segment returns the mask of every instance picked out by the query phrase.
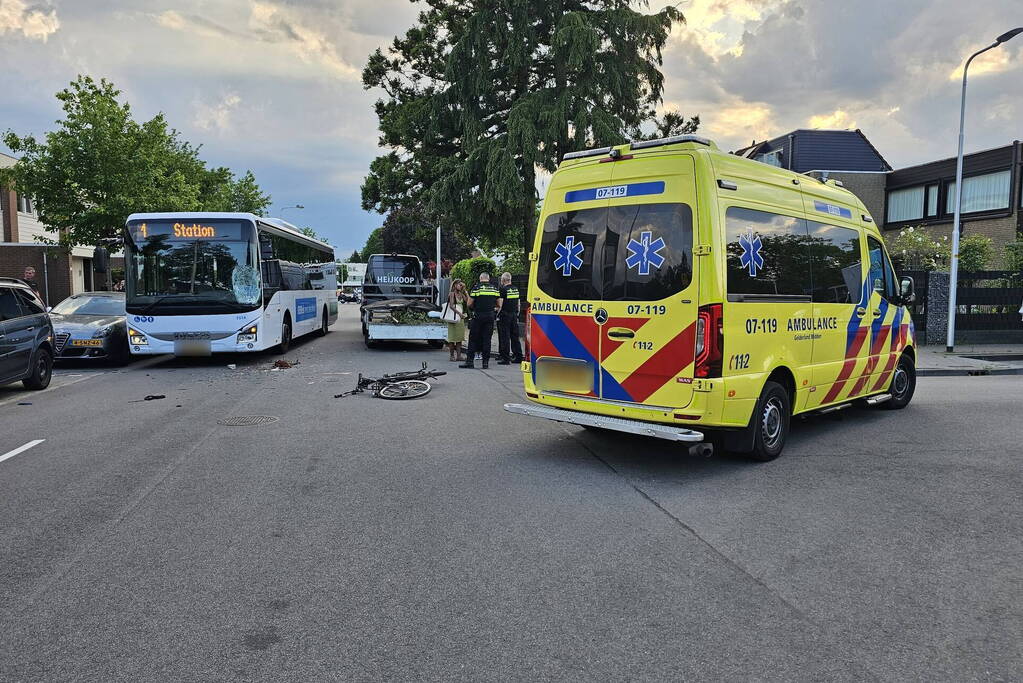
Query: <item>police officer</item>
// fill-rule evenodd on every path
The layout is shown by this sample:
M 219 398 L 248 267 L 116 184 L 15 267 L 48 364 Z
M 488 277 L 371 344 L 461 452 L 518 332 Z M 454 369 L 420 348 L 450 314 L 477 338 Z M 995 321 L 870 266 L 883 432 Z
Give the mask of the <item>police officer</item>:
M 508 272 L 501 274 L 499 294 L 503 302 L 497 321 L 497 325 L 499 345 L 499 365 L 508 365 L 513 362 L 522 363 L 522 351 L 519 338 L 518 321 L 520 293 L 517 287 L 512 284 L 512 275 Z
M 480 350 L 482 357 L 482 367 L 486 370 L 489 366 L 489 362 L 495 317 L 501 311 L 502 303 L 499 290 L 490 284 L 490 278 L 488 273 L 480 273 L 479 282 L 469 293 L 468 305 L 473 311 L 473 317 L 471 321 L 467 356 L 465 363 L 458 367 L 465 368 L 473 368 L 475 353 Z

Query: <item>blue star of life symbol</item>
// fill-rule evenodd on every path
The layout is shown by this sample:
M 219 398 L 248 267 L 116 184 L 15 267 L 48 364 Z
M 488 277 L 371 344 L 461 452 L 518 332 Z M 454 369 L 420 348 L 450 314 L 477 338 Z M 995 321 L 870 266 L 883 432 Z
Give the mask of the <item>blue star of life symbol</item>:
M 764 261 L 761 252 L 763 246 L 760 236 L 753 233 L 752 229 L 749 229 L 746 234 L 739 236 L 739 244 L 743 251 L 740 258 L 741 267 L 747 268 L 751 277 L 756 277 L 757 271 L 763 269 L 764 265 Z
M 627 246 L 628 254 L 626 264 L 630 269 L 638 266 L 638 274 L 644 276 L 649 275 L 651 264 L 655 268 L 660 268 L 665 259 L 659 252 L 666 247 L 664 240 L 660 237 L 652 241 L 652 231 L 641 231 L 639 241 L 631 239 Z
M 575 242 L 574 236 L 567 236 L 564 243 L 558 243 L 555 248 L 555 252 L 558 256 L 554 263 L 555 270 L 560 270 L 563 276 L 570 276 L 573 270 L 582 268 L 583 264 L 583 260 L 581 256 L 584 250 L 584 245 Z

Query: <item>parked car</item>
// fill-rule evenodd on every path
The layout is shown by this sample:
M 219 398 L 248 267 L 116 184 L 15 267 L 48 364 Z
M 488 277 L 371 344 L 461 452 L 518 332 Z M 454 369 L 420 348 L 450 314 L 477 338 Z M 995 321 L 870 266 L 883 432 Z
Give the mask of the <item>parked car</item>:
M 49 385 L 52 374 L 54 332 L 44 306 L 29 285 L 22 281 L 11 278 L 0 277 L 0 385 L 21 381 L 29 389 L 44 389 Z
M 128 346 L 125 305 L 125 294 L 121 292 L 86 292 L 70 296 L 51 309 L 50 314 L 54 330 L 56 360 L 76 360 L 99 361 L 105 360 L 123 364 L 128 361 L 130 354 Z

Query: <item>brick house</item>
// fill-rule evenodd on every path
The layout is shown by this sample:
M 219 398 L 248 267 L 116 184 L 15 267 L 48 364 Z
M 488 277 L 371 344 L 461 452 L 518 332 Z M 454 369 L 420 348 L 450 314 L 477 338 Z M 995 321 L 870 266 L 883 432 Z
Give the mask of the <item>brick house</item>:
M 47 231 L 39 219 L 31 197 L 19 194 L 10 188 L 0 186 L 0 276 L 22 278 L 27 266 L 35 268 L 39 293 L 48 305 L 54 305 L 71 294 L 106 288 L 106 275 L 94 272 L 92 261 L 94 248 L 77 246 L 69 250 L 44 244 L 44 239 L 54 239 L 54 233 Z M 0 167 L 11 167 L 17 162 L 16 158 L 0 153 Z M 113 267 L 123 267 L 123 259 L 111 259 Z

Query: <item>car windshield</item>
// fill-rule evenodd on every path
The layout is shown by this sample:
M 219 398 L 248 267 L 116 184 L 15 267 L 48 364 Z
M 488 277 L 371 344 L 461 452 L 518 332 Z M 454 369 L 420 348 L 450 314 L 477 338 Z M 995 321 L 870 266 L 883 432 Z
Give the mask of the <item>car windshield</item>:
M 194 305 L 203 302 L 250 308 L 261 300 L 260 278 L 251 224 L 243 221 L 216 220 L 195 222 L 190 220 L 185 223 L 170 221 L 137 221 L 129 224 L 127 246 L 127 291 L 129 307 L 151 304 L 172 304 L 179 300 L 182 304 Z
M 52 313 L 62 315 L 86 315 L 109 316 L 125 315 L 125 298 L 119 297 L 76 295 L 65 299 L 52 309 Z

